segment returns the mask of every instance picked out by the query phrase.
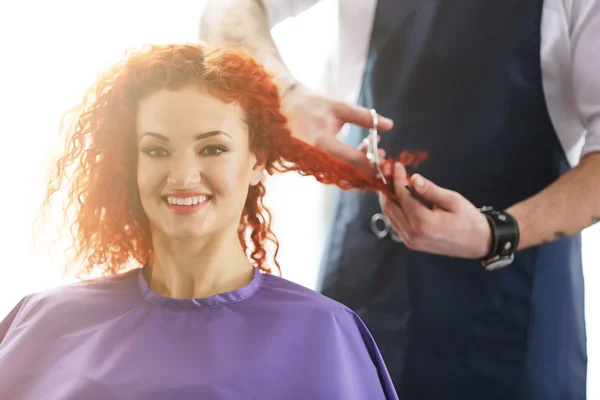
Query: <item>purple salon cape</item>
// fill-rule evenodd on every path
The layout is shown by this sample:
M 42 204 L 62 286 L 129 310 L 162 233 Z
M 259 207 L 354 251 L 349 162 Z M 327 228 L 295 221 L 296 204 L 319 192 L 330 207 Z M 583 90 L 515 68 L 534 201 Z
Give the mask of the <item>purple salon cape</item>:
M 343 305 L 301 286 L 280 278 L 255 271 L 253 280 L 241 289 L 201 299 L 175 299 L 157 294 L 149 288 L 140 268 L 121 275 L 67 285 L 25 297 L 0 324 L 0 399 L 29 400 L 202 399 L 352 400 L 398 399 L 392 382 L 373 338 L 359 317 Z

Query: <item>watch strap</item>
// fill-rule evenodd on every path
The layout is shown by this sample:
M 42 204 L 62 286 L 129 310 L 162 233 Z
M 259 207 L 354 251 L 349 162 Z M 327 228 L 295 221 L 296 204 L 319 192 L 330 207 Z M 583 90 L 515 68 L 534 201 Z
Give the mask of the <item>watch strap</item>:
M 492 239 L 490 249 L 488 253 L 482 261 L 511 257 L 518 246 L 520 237 L 518 225 L 515 218 L 512 215 L 505 211 L 494 210 L 492 207 L 483 207 L 480 210 L 486 217 L 490 226 Z

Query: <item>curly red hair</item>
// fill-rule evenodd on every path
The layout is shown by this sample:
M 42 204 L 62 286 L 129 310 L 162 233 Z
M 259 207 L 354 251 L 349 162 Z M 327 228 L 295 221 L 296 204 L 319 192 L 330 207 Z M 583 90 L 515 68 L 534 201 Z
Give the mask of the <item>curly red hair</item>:
M 391 187 L 352 166 L 292 136 L 281 110 L 280 96 L 270 74 L 255 60 L 241 51 L 220 49 L 208 51 L 202 45 L 159 45 L 132 53 L 102 74 L 78 107 L 65 115 L 65 121 L 72 117 L 72 124 L 61 124 L 61 133 L 66 136 L 66 152 L 57 160 L 56 169 L 49 182 L 45 202 L 47 207 L 53 195 L 69 182 L 67 201 L 63 210 L 66 216 L 73 210 L 74 220 L 70 222 L 75 258 L 86 260 L 79 273 L 90 273 L 97 269 L 103 274 L 118 274 L 132 258 L 142 264 L 148 261 L 152 252 L 149 223 L 141 205 L 136 176 L 137 153 L 135 138 L 135 110 L 140 99 L 152 92 L 164 88 L 175 90 L 187 86 L 202 86 L 222 101 L 239 103 L 245 112 L 252 150 L 260 154 L 267 173 L 294 171 L 315 177 L 319 182 L 336 185 L 343 189 L 374 189 L 392 195 Z M 263 203 L 266 187 L 261 183 L 250 188 L 243 211 L 238 231 L 240 241 L 251 262 L 265 272 L 271 272 L 271 266 L 278 266 L 276 259 L 278 242 L 270 227 L 271 215 Z M 266 247 L 269 241 L 276 246 L 272 259 L 268 260 Z

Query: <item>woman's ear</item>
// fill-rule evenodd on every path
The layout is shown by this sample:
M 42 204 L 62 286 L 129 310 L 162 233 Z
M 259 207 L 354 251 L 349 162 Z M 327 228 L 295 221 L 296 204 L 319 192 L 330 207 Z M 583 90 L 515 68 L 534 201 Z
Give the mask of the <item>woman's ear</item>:
M 258 184 L 263 181 L 265 168 L 265 163 L 264 157 L 254 154 L 253 153 L 251 158 L 252 166 L 252 170 L 250 176 L 250 186 L 254 186 Z

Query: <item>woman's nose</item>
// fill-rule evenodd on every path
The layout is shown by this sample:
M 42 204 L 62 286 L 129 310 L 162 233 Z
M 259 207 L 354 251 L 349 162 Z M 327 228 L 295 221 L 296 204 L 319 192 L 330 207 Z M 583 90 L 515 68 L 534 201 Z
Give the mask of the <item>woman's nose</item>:
M 182 159 L 184 160 L 178 160 L 172 163 L 167 180 L 167 182 L 173 189 L 188 189 L 193 188 L 200 183 L 202 178 L 199 166 L 192 160 Z

